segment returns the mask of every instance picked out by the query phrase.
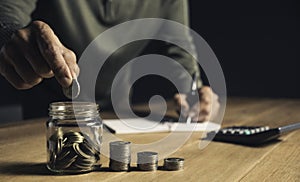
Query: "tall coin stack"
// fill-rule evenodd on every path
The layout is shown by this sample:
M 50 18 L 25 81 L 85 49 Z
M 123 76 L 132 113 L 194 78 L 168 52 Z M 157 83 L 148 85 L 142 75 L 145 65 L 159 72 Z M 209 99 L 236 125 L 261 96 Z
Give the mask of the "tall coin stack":
M 137 153 L 137 166 L 139 170 L 146 171 L 153 171 L 157 170 L 158 166 L 158 153 L 154 152 L 150 152 L 146 151 L 145 152 L 141 152 Z
M 110 142 L 110 157 L 109 168 L 114 171 L 127 171 L 130 169 L 131 155 L 131 147 L 130 149 L 131 142 L 120 141 Z
M 165 159 L 164 160 L 164 169 L 167 170 L 171 171 L 182 170 L 184 166 L 184 159 L 182 158 L 167 158 Z

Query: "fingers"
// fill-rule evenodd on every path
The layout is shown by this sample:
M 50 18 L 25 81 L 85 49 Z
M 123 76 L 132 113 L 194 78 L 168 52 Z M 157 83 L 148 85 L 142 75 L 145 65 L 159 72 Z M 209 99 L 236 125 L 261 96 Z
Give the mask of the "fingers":
M 195 122 L 211 121 L 215 119 L 218 113 L 220 105 L 218 100 L 218 96 L 214 93 L 210 87 L 204 86 L 199 91 L 199 95 L 200 97 L 199 102 L 194 105 L 191 110 L 191 112 L 195 113 L 196 112 L 199 114 L 194 114 L 195 116 L 191 119 Z
M 213 121 L 216 117 L 218 115 L 219 107 L 220 109 L 220 104 L 218 100 L 218 96 L 214 93 L 210 87 L 206 86 L 205 86 L 200 89 L 199 90 L 199 101 L 197 101 L 194 105 L 190 107 L 187 101 L 187 96 L 184 94 L 177 94 L 173 97 L 177 105 L 182 107 L 183 111 L 182 115 L 185 117 L 189 116 L 192 117 L 192 121 L 195 122 Z
M 6 43 L 3 47 L 0 52 L 2 64 L 6 70 L 5 71 L 5 77 L 15 88 L 20 89 L 28 89 L 33 87 L 41 82 L 43 78 L 48 78 L 52 76 L 50 70 L 46 63 L 38 53 L 39 52 L 34 45 L 34 41 L 32 39 L 31 31 L 27 28 L 21 29 L 15 32 L 12 37 L 11 40 Z
M 192 118 L 192 121 L 195 122 L 201 122 L 208 121 L 210 120 L 211 112 L 211 105 L 209 104 L 203 104 L 201 101 L 199 102 L 194 105 L 189 113 L 189 114 Z
M 18 31 L 14 34 L 12 38 L 12 42 L 14 42 L 18 48 L 18 49 L 32 68 L 34 72 L 42 78 L 50 78 L 54 76 L 53 73 L 48 65 L 41 55 L 39 51 L 35 40 L 33 36 L 30 28 L 26 28 Z
M 220 107 L 219 96 L 213 92 L 211 107 L 212 112 L 211 110 L 210 120 L 212 121 L 217 120 L 217 118 L 219 114 Z
M 79 70 L 76 60 L 75 54 L 70 50 L 64 47 L 48 25 L 40 21 L 36 21 L 27 27 L 19 30 L 14 33 L 11 40 L 3 46 L 0 52 L 0 59 L 1 65 L 0 72 L 12 85 L 18 89 L 28 89 L 40 83 L 43 78 L 50 78 L 54 76 L 63 87 L 68 87 L 72 84 L 72 79 L 77 77 Z
M 4 49 L 9 48 L 9 46 L 5 47 L 7 48 L 4 48 L 3 55 L 4 59 L 5 59 L 7 64 L 9 64 L 13 67 L 15 71 L 22 79 L 25 83 L 31 85 L 31 86 L 35 86 L 36 85 L 42 81 L 42 78 L 34 72 L 32 68 L 25 59 L 25 58 L 21 56 L 21 54 L 17 51 L 11 52 L 12 49 L 8 49 L 6 50 Z
M 48 64 L 50 68 L 53 72 L 57 80 L 62 86 L 66 88 L 70 86 L 73 78 L 79 74 L 79 69 L 76 63 L 76 58 L 74 53 L 63 46 L 57 37 L 52 30 L 48 25 L 44 23 L 36 20 L 33 24 L 35 32 L 38 47 L 41 54 Z
M 3 57 L 3 54 L 0 54 L 0 72 L 3 77 L 12 85 L 16 88 L 21 90 L 26 89 L 28 89 L 32 87 L 30 84 L 25 83 L 23 79 L 19 76 L 15 70 L 11 65 L 7 63 Z
M 50 68 L 53 72 L 57 80 L 63 87 L 67 87 L 71 84 L 72 80 L 72 76 L 71 72 L 66 63 L 62 54 L 63 53 L 61 44 L 58 40 L 58 39 L 54 34 L 50 27 L 48 25 L 41 22 L 36 22 L 32 25 L 34 25 L 36 38 L 39 50 L 41 54 L 48 64 Z
M 207 104 L 210 104 L 213 99 L 212 96 L 213 98 L 214 94 L 211 88 L 212 87 L 204 86 L 200 89 L 199 88 L 199 93 L 200 99 L 201 101 Z
M 205 88 L 207 89 L 203 91 L 199 91 L 200 97 L 199 101 L 194 104 L 194 105 L 190 107 L 188 102 L 187 101 L 187 95 L 183 94 L 176 94 L 174 97 L 176 104 L 182 108 L 182 112 L 181 113 L 183 117 L 187 117 L 188 116 L 192 117 L 192 121 L 195 122 L 200 122 L 207 121 L 210 119 L 211 113 L 211 89 L 209 89 Z
M 179 108 L 183 109 L 182 110 L 182 113 L 181 113 L 185 118 L 187 115 L 190 107 L 187 101 L 187 95 L 183 94 L 175 94 L 174 98 L 175 102 L 177 105 L 178 106 L 179 106 L 178 110 L 180 110 Z
M 72 77 L 73 78 L 77 78 L 78 74 L 79 76 L 80 70 L 77 64 L 76 59 L 77 61 L 75 53 L 70 50 L 66 48 L 64 48 L 63 55 L 65 61 L 71 71 Z
M 199 121 L 197 122 L 201 121 L 199 122 L 209 121 L 211 118 L 212 109 L 211 104 L 202 105 L 200 102 L 200 111 L 198 121 L 197 118 L 193 118 L 195 122 L 196 120 L 196 122 Z

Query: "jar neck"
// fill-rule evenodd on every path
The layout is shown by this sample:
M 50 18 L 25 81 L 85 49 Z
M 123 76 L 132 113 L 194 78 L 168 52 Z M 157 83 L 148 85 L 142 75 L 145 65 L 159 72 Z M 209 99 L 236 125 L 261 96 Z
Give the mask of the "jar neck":
M 82 120 L 94 118 L 99 117 L 99 107 L 97 104 L 86 102 L 54 102 L 56 103 L 51 103 L 49 107 L 49 116 L 53 118 L 54 119 L 71 119 Z

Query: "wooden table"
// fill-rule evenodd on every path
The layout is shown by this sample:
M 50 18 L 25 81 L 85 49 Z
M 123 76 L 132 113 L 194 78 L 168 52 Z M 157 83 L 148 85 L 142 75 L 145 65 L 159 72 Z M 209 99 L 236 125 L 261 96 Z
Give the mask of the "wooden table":
M 283 141 L 260 147 L 248 147 L 230 144 L 214 142 L 210 143 L 205 149 L 199 151 L 198 144 L 201 133 L 194 133 L 184 146 L 179 149 L 173 156 L 179 156 L 185 158 L 185 170 L 172 172 L 159 170 L 155 172 L 141 172 L 137 171 L 125 172 L 111 172 L 106 170 L 77 175 L 55 175 L 50 173 L 45 166 L 46 157 L 45 140 L 45 119 L 40 119 L 19 123 L 14 123 L 0 127 L 0 181 L 111 181 L 219 181 L 300 181 L 300 131 L 295 131 L 280 138 Z M 223 126 L 238 125 L 268 125 L 272 127 L 276 127 L 295 122 L 300 121 L 300 100 L 276 99 L 261 99 L 231 98 L 228 102 Z M 159 134 L 143 134 L 138 136 L 146 140 L 165 135 L 163 132 Z M 123 135 L 124 139 L 133 141 L 137 140 L 135 135 Z M 103 167 L 108 167 L 108 158 L 102 158 Z M 158 165 L 163 165 L 161 160 Z

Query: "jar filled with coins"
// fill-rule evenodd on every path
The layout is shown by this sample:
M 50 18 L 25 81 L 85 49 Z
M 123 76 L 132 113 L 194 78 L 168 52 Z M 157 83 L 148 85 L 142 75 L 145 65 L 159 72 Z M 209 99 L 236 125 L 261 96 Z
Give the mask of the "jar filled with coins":
M 53 172 L 62 173 L 82 173 L 91 171 L 97 167 L 100 167 L 100 153 L 103 129 L 102 121 L 99 115 L 99 108 L 97 104 L 85 102 L 58 102 L 50 104 L 49 113 L 50 118 L 47 122 L 47 151 L 48 155 L 47 164 L 47 168 Z

